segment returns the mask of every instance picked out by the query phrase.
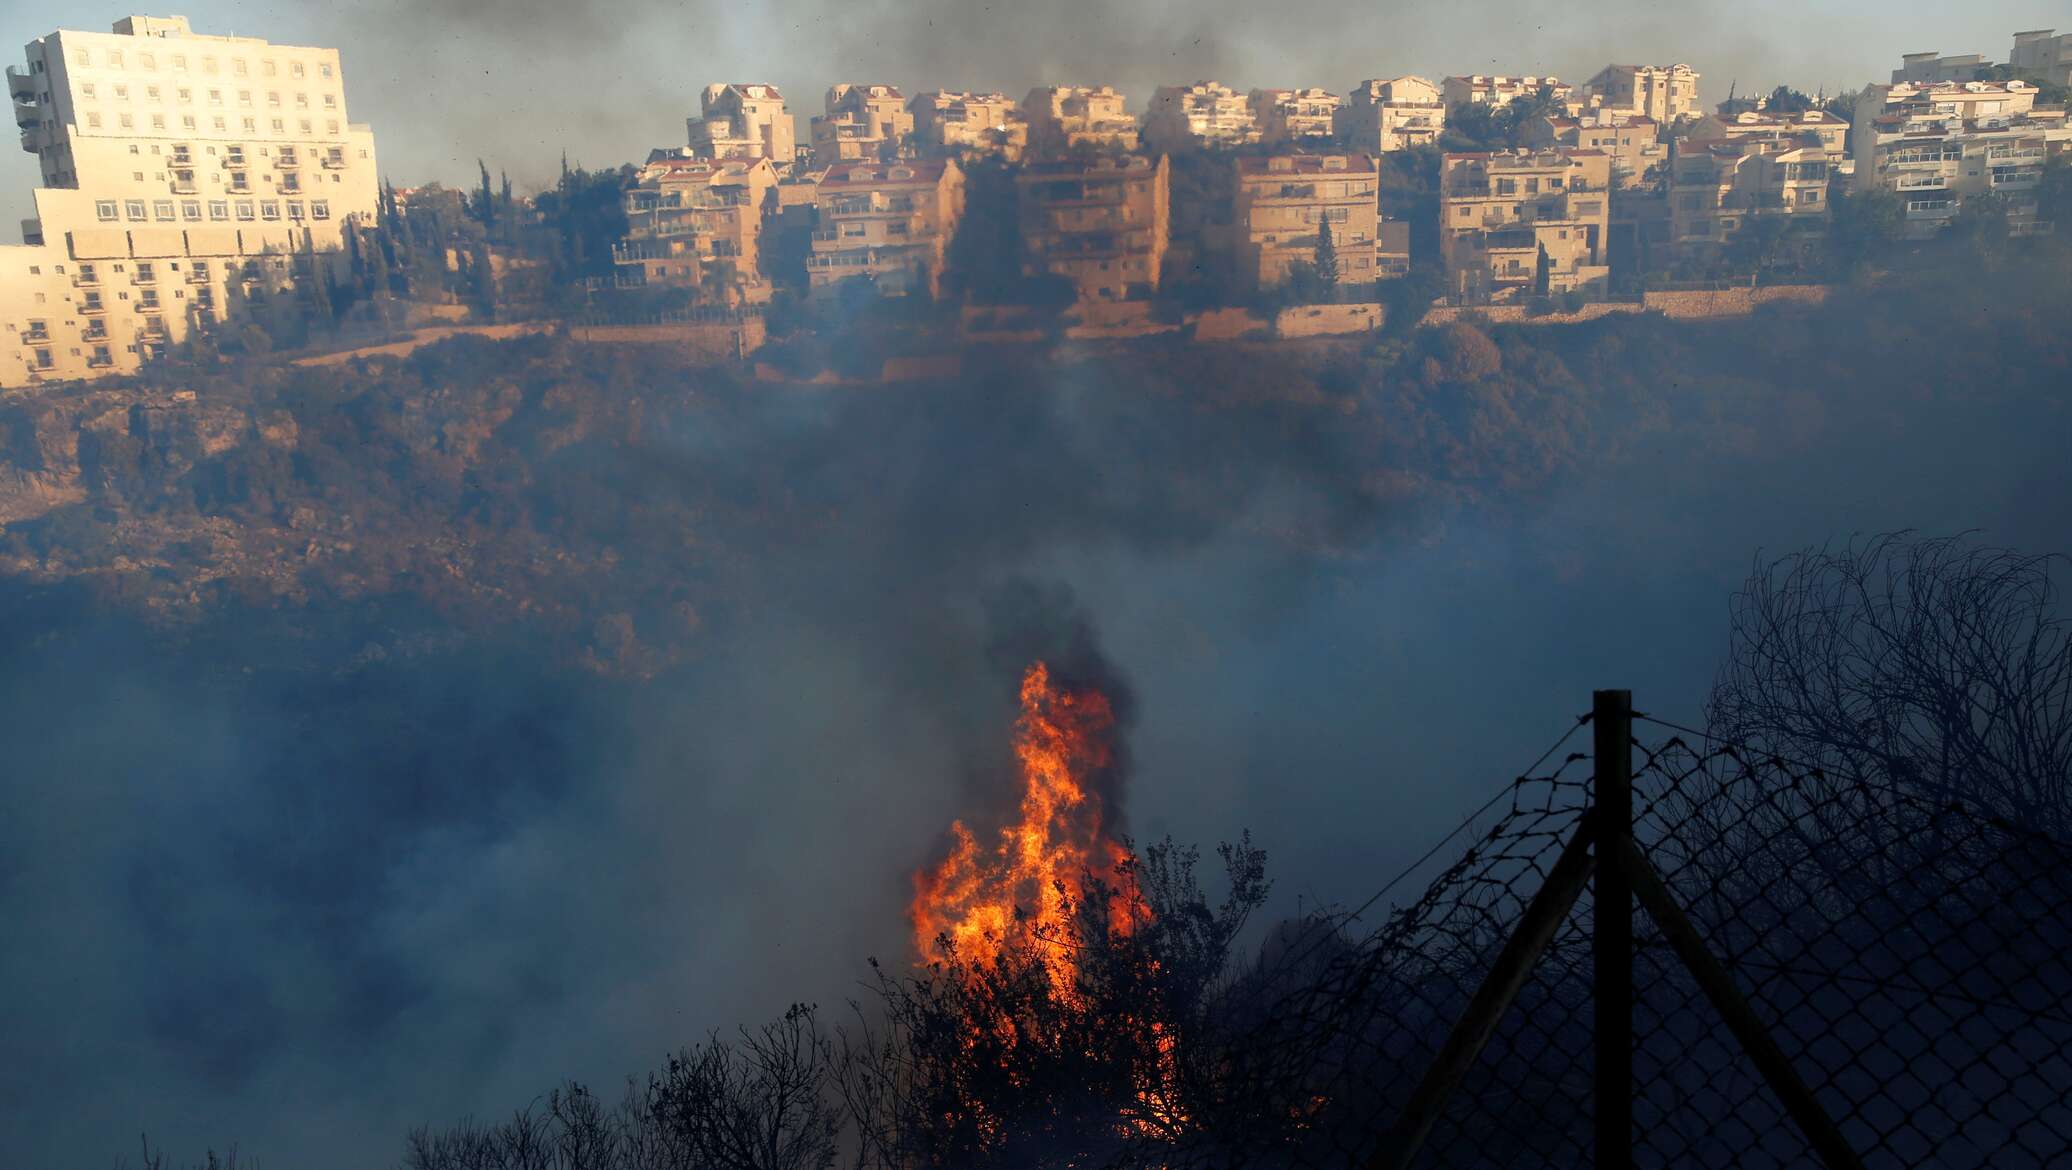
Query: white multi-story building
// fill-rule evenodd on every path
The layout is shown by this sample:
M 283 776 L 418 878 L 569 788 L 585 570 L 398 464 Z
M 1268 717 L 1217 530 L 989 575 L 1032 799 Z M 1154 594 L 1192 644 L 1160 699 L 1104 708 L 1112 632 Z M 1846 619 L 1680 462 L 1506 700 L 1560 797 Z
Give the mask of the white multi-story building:
M 825 96 L 825 112 L 812 118 L 810 125 L 813 161 L 817 168 L 840 162 L 863 161 L 888 161 L 897 156 L 914 130 L 915 120 L 901 92 L 893 85 L 844 83 L 830 87 Z
M 1014 101 L 1005 94 L 944 91 L 930 91 L 916 95 L 907 105 L 913 120 L 913 133 L 923 148 L 937 153 L 997 156 L 1009 162 L 1018 161 L 1028 144 L 1028 125 Z
M 1341 135 L 1355 150 L 1380 153 L 1434 144 L 1445 125 L 1446 108 L 1441 99 L 1440 87 L 1421 77 L 1407 76 L 1363 81 L 1354 88 L 1340 114 Z
M 0 247 L 0 386 L 132 371 L 154 352 L 185 339 L 191 331 L 281 303 L 301 272 L 337 262 L 347 223 L 376 214 L 378 183 L 371 131 L 349 120 L 337 49 L 270 44 L 262 39 L 194 34 L 184 17 L 130 16 L 105 33 L 60 30 L 28 44 L 26 66 L 6 71 L 24 149 L 37 155 L 44 185 L 33 193 L 37 216 L 23 222 L 23 245 Z
M 1169 151 L 1208 146 L 1238 145 L 1258 141 L 1260 133 L 1249 96 L 1218 82 L 1205 80 L 1186 86 L 1164 86 L 1154 91 L 1143 126 L 1143 140 L 1148 149 Z
M 1960 212 L 1966 197 L 1991 192 L 2005 197 L 2011 222 L 2018 232 L 2036 223 L 2036 191 L 2048 156 L 2072 147 L 2072 132 L 2062 108 L 2035 109 L 2036 87 L 2018 80 L 2003 82 L 1953 82 L 1922 86 L 1907 84 L 1868 87 L 1860 97 L 1849 138 L 1854 167 L 1852 189 L 1861 192 L 1881 187 L 1895 192 L 1904 204 L 1909 234 L 1929 236 Z
M 2053 28 L 2016 32 L 2008 64 L 2016 72 L 2025 76 L 2039 77 L 2058 85 L 2072 85 L 2072 34 L 2057 34 Z
M 1907 83 L 1920 85 L 1978 80 L 1993 69 L 1993 64 L 1977 53 L 1945 56 L 1933 51 L 1903 54 L 1901 67 L 1892 71 L 1890 81 L 1895 84 Z
M 1297 89 L 1269 88 L 1251 90 L 1248 98 L 1260 131 L 1261 140 L 1268 143 L 1313 146 L 1328 144 L 1335 134 L 1337 114 L 1343 103 L 1342 97 L 1320 88 L 1309 87 Z
M 1701 74 L 1686 64 L 1679 63 L 1668 66 L 1638 65 L 1609 65 L 1589 80 L 1577 96 L 1579 107 L 1586 110 L 1605 110 L 1649 118 L 1665 126 L 1700 113 L 1696 87 Z
M 1486 105 L 1499 108 L 1507 106 L 1517 98 L 1536 96 L 1544 90 L 1564 112 L 1570 109 L 1574 100 L 1574 87 L 1554 77 L 1487 75 L 1450 75 L 1441 82 L 1444 101 L 1448 108 L 1460 105 Z
M 750 83 L 709 84 L 700 95 L 701 116 L 687 119 L 688 145 L 693 156 L 711 159 L 767 159 L 780 168 L 789 168 L 796 159 L 796 126 L 783 96 L 776 86 Z

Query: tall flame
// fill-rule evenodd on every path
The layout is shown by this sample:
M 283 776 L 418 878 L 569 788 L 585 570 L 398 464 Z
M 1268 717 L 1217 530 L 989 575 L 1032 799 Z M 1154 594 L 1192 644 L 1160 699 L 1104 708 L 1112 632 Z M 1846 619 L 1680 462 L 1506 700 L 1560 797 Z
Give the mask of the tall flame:
M 1112 763 L 1115 717 L 1109 699 L 1096 688 L 1073 689 L 1056 685 L 1046 664 L 1038 662 L 1027 668 L 1020 687 L 1020 709 L 1013 740 L 1023 788 L 1017 820 L 1001 829 L 997 841 L 988 849 L 961 820 L 952 824 L 953 850 L 934 870 L 916 874 L 911 917 L 922 962 L 986 963 L 1022 939 L 1060 941 L 1036 947 L 1057 990 L 1070 989 L 1076 969 L 1072 947 L 1063 941 L 1070 930 L 1069 914 L 1090 873 L 1108 882 L 1119 909 L 1118 925 L 1126 930 L 1136 891 L 1128 874 L 1115 872 L 1129 852 L 1104 831 L 1102 804 L 1089 781 Z

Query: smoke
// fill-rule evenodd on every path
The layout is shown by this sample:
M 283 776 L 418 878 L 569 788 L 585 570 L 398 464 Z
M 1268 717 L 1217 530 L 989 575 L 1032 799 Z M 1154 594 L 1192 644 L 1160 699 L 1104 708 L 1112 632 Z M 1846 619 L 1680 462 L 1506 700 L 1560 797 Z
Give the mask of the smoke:
M 2 1163 L 108 1165 L 142 1128 L 184 1152 L 237 1139 L 261 1158 L 317 1168 L 388 1163 L 409 1124 L 501 1114 L 570 1074 L 606 1090 L 707 1029 L 771 1016 L 795 999 L 838 1005 L 869 955 L 904 963 L 910 874 L 940 855 L 945 825 L 1005 802 L 1016 677 L 1033 657 L 1103 687 L 1128 717 L 1129 791 L 1107 795 L 1137 837 L 1209 842 L 1251 828 L 1287 900 L 1358 901 L 1567 729 L 1593 686 L 1632 686 L 1647 711 L 1694 714 L 1725 636 L 1725 599 L 1754 551 L 1909 525 L 2042 550 L 2063 541 L 2072 486 L 2062 454 L 2062 271 L 2037 282 L 2002 268 L 1992 311 L 1952 314 L 1945 284 L 1714 326 L 1641 320 L 1498 332 L 1450 364 L 1447 337 L 1413 339 L 1406 354 L 1234 346 L 968 355 L 966 376 L 943 384 L 813 387 L 754 383 L 632 352 L 459 341 L 379 369 L 293 372 L 210 386 L 210 404 L 296 413 L 307 441 L 294 458 L 211 457 L 250 496 L 202 515 L 176 460 L 107 458 L 93 500 L 0 535 L 9 562 L 103 578 L 107 588 L 8 586 L 0 601 L 0 924 Z M 168 599 L 211 588 L 215 532 L 302 591 L 167 607 L 168 622 L 110 592 Z M 653 669 L 599 673 L 584 665 L 593 627 L 689 646 Z M 297 509 L 354 518 L 348 553 L 334 528 L 285 529 Z M 285 564 L 261 559 L 275 535 L 294 552 Z

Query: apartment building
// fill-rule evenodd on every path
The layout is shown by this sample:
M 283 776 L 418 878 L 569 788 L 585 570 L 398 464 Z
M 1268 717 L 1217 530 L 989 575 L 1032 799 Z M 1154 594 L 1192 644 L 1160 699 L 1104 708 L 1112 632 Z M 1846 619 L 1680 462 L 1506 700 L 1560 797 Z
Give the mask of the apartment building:
M 2017 232 L 2037 225 L 2035 192 L 2048 156 L 2072 146 L 2072 135 L 2063 108 L 2035 108 L 2036 88 L 2019 80 L 2003 82 L 1948 82 L 1929 85 L 1900 84 L 1868 87 L 1860 97 L 1849 138 L 1854 167 L 1851 190 L 1861 192 L 1881 187 L 1895 192 L 1903 202 L 1910 236 L 1931 236 L 1959 212 L 1967 197 L 1989 191 L 2005 197 Z
M 816 217 L 807 264 L 809 286 L 816 291 L 850 279 L 870 279 L 886 294 L 938 296 L 946 250 L 964 206 L 964 175 L 955 160 L 942 159 L 891 163 L 853 162 L 831 165 L 812 188 Z
M 1354 150 L 1376 153 L 1434 144 L 1444 127 L 1446 112 L 1439 87 L 1422 77 L 1404 76 L 1390 79 L 1369 79 L 1353 89 L 1340 113 L 1339 123 L 1342 139 Z
M 1169 162 L 1166 156 L 1130 155 L 1044 162 L 1029 165 L 1016 177 L 1024 274 L 1031 276 L 1056 275 L 1072 280 L 1082 301 L 1110 301 L 1149 296 L 1158 286 L 1170 235 Z
M 6 70 L 23 148 L 37 156 L 43 184 L 34 191 L 35 217 L 22 223 L 24 244 L 0 248 L 0 386 L 132 372 L 149 356 L 236 316 L 295 311 L 295 290 L 310 287 L 302 277 L 341 262 L 343 234 L 354 217 L 373 218 L 379 196 L 372 133 L 348 119 L 339 53 L 331 48 L 278 45 L 256 38 L 195 34 L 184 17 L 130 16 L 115 22 L 108 33 L 60 30 L 28 44 L 25 65 Z
M 2008 64 L 2017 72 L 2027 76 L 2038 77 L 2058 85 L 2072 85 L 2072 34 L 2057 34 L 2053 28 L 2016 32 Z
M 1023 100 L 1022 113 L 1028 125 L 1030 151 L 1051 158 L 1080 148 L 1113 151 L 1136 150 L 1139 140 L 1138 120 L 1127 110 L 1126 98 L 1111 86 L 1054 86 L 1034 88 Z
M 1380 269 L 1379 160 L 1371 155 L 1334 153 L 1242 157 L 1234 160 L 1236 197 L 1235 221 L 1241 237 L 1246 276 L 1258 287 L 1268 287 L 1284 282 L 1295 263 L 1313 261 L 1324 224 L 1329 224 L 1341 282 L 1362 283 L 1377 279 Z
M 1669 214 L 1671 243 L 1684 247 L 1726 243 L 1761 218 L 1782 219 L 1795 234 L 1810 235 L 1824 232 L 1829 212 L 1830 181 L 1839 173 L 1845 155 L 1821 146 L 1818 140 L 1783 129 L 1767 135 L 1746 133 L 1711 138 L 1689 137 L 1677 141 L 1670 169 Z
M 1636 65 L 1609 65 L 1586 82 L 1578 98 L 1582 110 L 1608 110 L 1651 119 L 1666 125 L 1701 112 L 1696 89 L 1700 74 L 1686 64 L 1680 63 L 1668 66 Z
M 1529 120 L 1523 129 L 1521 141 L 1527 146 L 1601 150 L 1610 157 L 1613 187 L 1628 190 L 1640 187 L 1657 177 L 1669 159 L 1670 148 L 1662 139 L 1662 126 L 1652 119 L 1606 110 L 1595 110 L 1576 118 L 1562 115 L 1542 115 Z
M 1891 73 L 1891 83 L 1924 85 L 1980 80 L 1992 70 L 1993 64 L 1978 53 L 1944 56 L 1932 51 L 1902 54 L 1902 66 Z
M 1018 162 L 1028 147 L 1028 125 L 1013 100 L 1001 93 L 930 91 L 916 95 L 907 105 L 913 120 L 913 133 L 921 149 L 930 153 L 952 155 L 989 155 L 1011 162 Z
M 1440 231 L 1441 254 L 1452 294 L 1469 300 L 1503 299 L 1530 294 L 1537 281 L 1543 254 L 1546 258 L 1548 292 L 1601 289 L 1610 275 L 1605 256 L 1612 160 L 1600 150 L 1529 150 L 1448 154 L 1441 160 Z
M 748 83 L 709 84 L 700 94 L 701 115 L 687 120 L 689 149 L 694 156 L 711 159 L 767 159 L 780 168 L 790 168 L 796 157 L 796 126 L 782 93 L 773 85 Z
M 1817 109 L 1787 114 L 1758 109 L 1745 109 L 1730 115 L 1716 113 L 1703 116 L 1688 126 L 1684 137 L 1695 140 L 1743 137 L 1767 138 L 1780 137 L 1793 138 L 1804 144 L 1817 146 L 1839 157 L 1847 152 L 1850 123 L 1839 116 Z
M 1252 89 L 1248 98 L 1261 141 L 1272 144 L 1291 144 L 1299 146 L 1314 146 L 1329 142 L 1336 133 L 1336 120 L 1344 102 L 1338 95 L 1319 88 L 1282 89 Z
M 1261 135 L 1249 96 L 1216 81 L 1206 80 L 1189 85 L 1160 87 L 1154 92 L 1143 125 L 1142 136 L 1145 147 L 1152 151 L 1175 152 L 1209 147 L 1241 145 L 1257 141 Z
M 824 100 L 824 113 L 812 118 L 809 127 L 814 166 L 821 167 L 843 162 L 866 161 L 888 162 L 897 157 L 914 129 L 915 120 L 899 90 L 892 85 L 843 83 L 828 88 Z
M 768 159 L 709 159 L 664 155 L 643 165 L 624 199 L 629 228 L 626 238 L 613 249 L 620 284 L 697 289 L 706 301 L 767 302 L 772 289 L 761 271 L 759 245 L 764 215 L 774 213 L 777 170 Z
M 1518 98 L 1539 95 L 1544 89 L 1563 110 L 1569 110 L 1575 99 L 1575 88 L 1553 76 L 1476 75 L 1448 76 L 1441 81 L 1442 99 L 1447 108 L 1463 105 L 1485 105 L 1502 108 Z

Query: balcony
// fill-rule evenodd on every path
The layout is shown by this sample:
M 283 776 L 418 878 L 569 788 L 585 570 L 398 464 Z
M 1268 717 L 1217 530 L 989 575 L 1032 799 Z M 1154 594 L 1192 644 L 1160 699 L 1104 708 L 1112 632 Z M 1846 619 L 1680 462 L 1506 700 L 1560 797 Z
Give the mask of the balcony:
M 106 305 L 97 298 L 85 301 L 77 308 L 82 315 L 97 316 L 106 315 Z
M 5 70 L 8 89 L 15 101 L 33 100 L 36 96 L 38 88 L 34 75 L 22 72 L 18 67 L 10 66 Z
M 43 119 L 43 112 L 39 104 L 34 101 L 24 102 L 18 96 L 14 103 L 15 117 L 18 127 L 27 130 L 39 128 Z
M 211 279 L 211 271 L 206 265 L 196 264 L 189 268 L 186 274 L 186 282 L 190 284 L 208 284 Z
M 74 287 L 98 287 L 99 283 L 97 270 L 89 266 L 81 265 L 73 281 Z
M 109 334 L 105 322 L 96 320 L 88 324 L 82 332 L 82 339 L 87 342 L 108 340 Z
M 320 161 L 320 165 L 326 169 L 343 169 L 346 165 L 346 161 L 342 153 L 328 153 Z
M 51 336 L 46 326 L 39 324 L 22 333 L 22 341 L 26 344 L 44 344 L 50 342 Z
M 287 170 L 298 169 L 301 165 L 300 158 L 295 153 L 283 150 L 274 160 L 274 167 L 279 170 Z

